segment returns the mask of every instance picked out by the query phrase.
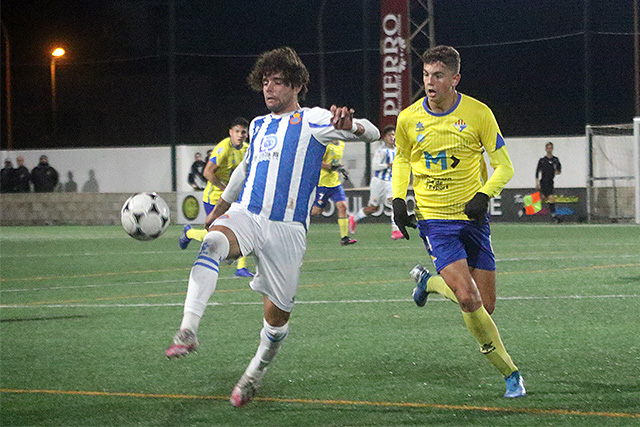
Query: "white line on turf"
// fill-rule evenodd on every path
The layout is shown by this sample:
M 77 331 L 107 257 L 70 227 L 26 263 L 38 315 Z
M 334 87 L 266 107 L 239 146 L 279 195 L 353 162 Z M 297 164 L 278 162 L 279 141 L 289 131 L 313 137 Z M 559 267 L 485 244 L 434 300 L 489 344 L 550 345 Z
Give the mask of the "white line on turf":
M 183 306 L 183 303 L 140 303 L 124 304 L 120 303 L 112 304 L 80 304 L 71 303 L 67 304 L 49 304 L 27 305 L 16 304 L 12 305 L 0 305 L 0 309 L 44 308 L 125 308 L 148 307 L 166 307 Z M 604 299 L 627 298 L 635 298 L 640 297 L 638 294 L 613 294 L 609 295 L 575 295 L 553 296 L 515 296 L 497 297 L 498 300 L 513 301 L 523 300 L 532 301 L 541 300 L 584 299 Z M 296 301 L 296 305 L 313 304 L 359 304 L 407 302 L 412 302 L 412 299 L 364 299 L 362 300 L 324 300 Z M 262 301 L 254 301 L 250 302 L 209 302 L 207 306 L 230 306 L 263 305 Z M 442 298 L 434 298 L 429 300 L 431 302 L 449 302 L 449 300 Z

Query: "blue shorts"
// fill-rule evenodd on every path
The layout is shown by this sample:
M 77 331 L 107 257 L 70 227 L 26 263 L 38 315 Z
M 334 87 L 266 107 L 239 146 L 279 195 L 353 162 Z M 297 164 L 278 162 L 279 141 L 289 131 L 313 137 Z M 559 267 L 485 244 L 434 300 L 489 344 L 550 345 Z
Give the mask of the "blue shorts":
M 335 187 L 324 187 L 318 186 L 316 192 L 316 198 L 313 205 L 322 208 L 324 208 L 327 201 L 331 199 L 334 203 L 340 201 L 346 201 L 346 196 L 343 189 L 342 184 Z
M 431 219 L 418 222 L 420 234 L 428 251 L 432 258 L 438 272 L 450 264 L 461 259 L 466 259 L 470 267 L 491 271 L 495 271 L 495 257 L 491 246 L 490 229 L 488 219 L 481 223 L 463 220 L 435 220 Z
M 207 202 L 203 202 L 204 208 L 206 215 L 208 215 L 214 209 L 215 205 Z

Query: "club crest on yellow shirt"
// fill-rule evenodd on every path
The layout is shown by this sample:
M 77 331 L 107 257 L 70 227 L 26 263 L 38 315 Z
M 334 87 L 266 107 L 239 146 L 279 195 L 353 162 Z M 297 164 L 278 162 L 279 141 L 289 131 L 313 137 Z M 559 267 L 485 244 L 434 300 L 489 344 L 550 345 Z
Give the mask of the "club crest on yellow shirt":
M 467 126 L 463 120 L 461 119 L 460 119 L 452 125 L 460 132 L 462 132 Z

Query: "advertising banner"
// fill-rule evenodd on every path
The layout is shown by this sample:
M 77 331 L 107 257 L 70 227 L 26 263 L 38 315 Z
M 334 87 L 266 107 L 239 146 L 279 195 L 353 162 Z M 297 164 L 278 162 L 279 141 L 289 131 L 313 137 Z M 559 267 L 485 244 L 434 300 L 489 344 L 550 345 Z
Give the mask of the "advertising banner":
M 408 0 L 381 0 L 381 28 L 380 39 L 381 69 L 381 93 L 379 127 L 382 128 L 387 125 L 395 125 L 399 114 L 410 102 L 410 93 L 411 77 L 409 41 L 409 5 Z

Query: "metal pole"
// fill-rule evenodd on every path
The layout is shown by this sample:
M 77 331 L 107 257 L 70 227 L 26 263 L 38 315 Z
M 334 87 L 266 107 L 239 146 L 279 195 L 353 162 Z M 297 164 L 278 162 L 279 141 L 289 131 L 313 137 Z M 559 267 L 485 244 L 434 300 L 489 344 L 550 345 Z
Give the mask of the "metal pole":
M 587 152 L 588 165 L 587 170 L 587 192 L 586 196 L 587 200 L 587 223 L 591 223 L 592 211 L 593 196 L 592 192 L 594 191 L 593 168 L 592 136 L 591 126 L 587 124 L 586 128 Z
M 320 85 L 320 106 L 326 109 L 326 100 L 325 77 L 324 45 L 323 22 L 323 17 L 326 4 L 326 0 L 322 0 L 319 11 L 317 19 L 317 40 L 319 52 L 319 63 Z
M 55 57 L 52 57 L 50 65 L 51 83 L 51 99 L 52 121 L 52 139 L 55 139 L 57 132 L 57 110 L 56 87 L 55 64 Z
M 634 173 L 635 177 L 635 223 L 640 225 L 640 117 L 635 117 L 633 122 L 634 126 L 634 145 L 635 167 Z
M 585 125 L 592 124 L 592 116 L 591 91 L 592 83 L 590 49 L 591 42 L 590 23 L 590 0 L 584 0 L 584 67 L 585 71 L 584 86 L 585 117 Z
M 369 102 L 370 89 L 369 68 L 369 57 L 367 48 L 368 44 L 369 34 L 368 30 L 369 24 L 367 13 L 369 8 L 369 0 L 364 0 L 363 3 L 362 16 L 363 38 L 362 42 L 363 50 L 363 80 L 362 84 L 363 94 L 363 105 L 364 107 L 363 116 L 368 118 L 370 113 Z M 363 183 L 365 186 L 369 186 L 371 174 L 371 147 L 369 143 L 365 143 L 365 173 Z
M 1 25 L 3 34 L 5 39 L 5 84 L 6 124 L 6 132 L 7 137 L 6 146 L 6 150 L 12 150 L 12 99 L 11 82 L 10 51 L 10 43 L 6 26 L 2 23 Z
M 638 0 L 634 0 L 634 9 L 633 13 L 634 29 L 634 77 L 635 99 L 635 115 L 640 117 L 640 38 L 638 30 L 639 21 Z
M 427 7 L 428 7 L 429 35 L 429 47 L 436 47 L 435 32 L 434 8 L 433 0 L 428 0 Z
M 177 123 L 176 110 L 176 83 L 175 60 L 175 43 L 176 39 L 175 32 L 175 0 L 169 0 L 169 47 L 168 62 L 169 84 L 169 135 L 171 150 L 171 167 L 172 189 L 173 193 L 177 191 L 177 179 L 176 156 Z

